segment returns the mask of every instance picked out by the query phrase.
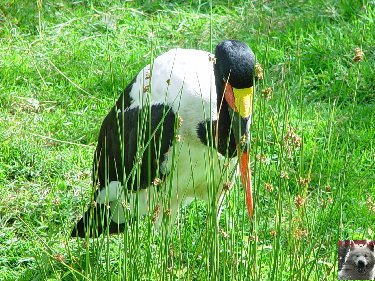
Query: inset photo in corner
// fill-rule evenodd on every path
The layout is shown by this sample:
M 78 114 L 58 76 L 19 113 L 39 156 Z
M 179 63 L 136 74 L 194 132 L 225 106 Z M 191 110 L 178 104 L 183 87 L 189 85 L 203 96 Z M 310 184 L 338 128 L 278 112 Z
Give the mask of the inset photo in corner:
M 338 240 L 338 280 L 375 280 L 375 249 L 374 251 L 375 240 Z

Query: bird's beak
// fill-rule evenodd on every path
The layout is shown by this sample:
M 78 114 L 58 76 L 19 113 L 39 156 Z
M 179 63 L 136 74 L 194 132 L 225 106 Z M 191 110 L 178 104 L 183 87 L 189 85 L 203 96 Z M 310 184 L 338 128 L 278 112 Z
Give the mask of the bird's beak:
M 249 217 L 252 218 L 253 212 L 252 183 L 251 185 L 251 171 L 249 163 L 249 157 L 248 153 L 249 149 L 249 138 L 250 134 L 249 129 L 251 121 L 252 105 L 253 91 L 253 87 L 242 89 L 237 89 L 233 88 L 229 85 L 226 85 L 230 87 L 229 91 L 232 91 L 232 97 L 234 97 L 233 104 L 228 107 L 230 115 L 232 118 L 232 129 L 234 134 L 237 150 L 242 184 L 245 189 L 246 203 Z

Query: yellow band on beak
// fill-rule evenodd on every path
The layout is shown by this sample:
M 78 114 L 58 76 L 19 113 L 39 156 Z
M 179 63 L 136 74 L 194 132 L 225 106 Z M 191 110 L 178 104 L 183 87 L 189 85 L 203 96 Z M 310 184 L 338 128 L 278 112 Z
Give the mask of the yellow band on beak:
M 239 89 L 233 88 L 233 92 L 235 101 L 235 106 L 241 117 L 246 118 L 247 118 L 251 115 L 252 111 L 253 88 L 254 87 L 249 88 Z

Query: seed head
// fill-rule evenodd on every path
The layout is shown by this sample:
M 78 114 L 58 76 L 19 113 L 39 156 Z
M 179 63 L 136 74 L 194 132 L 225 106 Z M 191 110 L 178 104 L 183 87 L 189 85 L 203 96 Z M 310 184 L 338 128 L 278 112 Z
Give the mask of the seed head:
M 148 85 L 144 85 L 143 90 L 144 93 L 149 92 L 150 86 Z
M 274 229 L 270 231 L 270 235 L 273 237 L 275 237 L 277 234 L 276 229 L 275 231 Z
M 179 115 L 178 116 L 178 127 L 181 127 L 183 122 L 183 118 Z
M 280 175 L 280 179 L 281 178 L 289 179 L 289 174 L 285 171 L 281 171 Z
M 229 182 L 224 183 L 223 188 L 225 191 L 229 191 L 231 188 L 231 182 L 227 181 Z
M 121 204 L 123 208 L 123 209 L 128 210 L 130 210 L 130 205 L 126 200 L 122 200 L 121 203 Z
M 256 157 L 257 160 L 261 162 L 266 164 L 270 164 L 270 160 L 267 156 L 266 154 L 257 154 Z
M 296 131 L 295 128 L 289 127 L 289 129 L 284 137 L 284 141 L 285 145 L 294 146 L 298 148 L 301 146 L 301 138 L 297 135 L 295 131 Z
M 298 209 L 302 207 L 304 204 L 306 199 L 303 197 L 299 195 L 298 194 L 295 198 L 295 204 Z
M 253 235 L 251 235 L 247 238 L 249 238 L 249 241 L 255 241 L 256 237 Z
M 331 192 L 331 190 L 332 190 L 330 185 L 326 185 L 325 190 L 326 188 L 326 192 Z
M 262 80 L 263 78 L 263 69 L 261 65 L 262 64 L 256 63 L 255 68 L 255 75 L 258 80 Z
M 59 262 L 62 263 L 66 263 L 66 259 L 64 255 L 60 254 L 56 254 L 55 256 L 54 254 L 54 259 Z
M 267 182 L 266 184 L 265 182 L 265 188 L 267 192 L 272 192 L 274 188 L 272 184 Z
M 290 127 L 289 128 L 283 139 L 284 146 L 287 153 L 287 157 L 290 158 L 292 157 L 292 153 L 295 149 L 299 149 L 301 147 L 302 139 L 296 133 L 294 128 Z
M 355 49 L 355 56 L 353 57 L 353 61 L 355 62 L 359 62 L 363 60 L 364 54 L 361 48 L 357 47 Z
M 294 233 L 294 237 L 298 240 L 302 239 L 303 238 L 308 236 L 308 231 L 303 229 L 297 228 Z
M 160 206 L 158 204 L 155 208 L 155 209 L 153 213 L 152 219 L 152 223 L 155 224 L 159 214 L 160 210 Z
M 263 98 L 266 98 L 264 99 L 270 100 L 272 96 L 273 88 L 271 87 L 267 87 L 269 88 L 266 88 L 262 90 L 262 94 Z
M 227 233 L 222 229 L 219 230 L 219 231 L 223 238 L 226 239 L 229 237 L 229 234 Z
M 152 185 L 155 186 L 157 186 L 161 184 L 162 182 L 163 181 L 159 178 L 157 177 L 152 181 Z
M 240 142 L 241 147 L 243 147 L 248 143 L 249 139 L 248 135 L 247 134 L 243 134 L 241 137 Z
M 59 206 L 61 203 L 59 199 L 57 198 L 56 198 L 52 200 L 52 203 L 57 206 Z
M 145 80 L 149 80 L 151 76 L 149 71 L 148 70 L 145 74 Z
M 164 215 L 169 216 L 171 215 L 171 208 L 170 210 L 169 208 L 165 210 Z
M 139 154 L 137 158 L 136 156 L 136 160 L 138 164 L 142 164 L 142 156 L 140 155 Z
M 310 183 L 311 179 L 308 177 L 306 178 L 300 177 L 298 181 L 298 184 L 301 185 L 306 185 Z

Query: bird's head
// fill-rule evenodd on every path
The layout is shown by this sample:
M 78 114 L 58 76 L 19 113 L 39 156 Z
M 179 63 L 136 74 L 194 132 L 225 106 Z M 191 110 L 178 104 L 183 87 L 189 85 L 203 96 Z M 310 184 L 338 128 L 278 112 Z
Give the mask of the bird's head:
M 254 78 L 255 58 L 254 54 L 250 48 L 243 42 L 232 40 L 228 40 L 218 44 L 215 51 L 216 63 L 214 67 L 218 99 L 217 102 L 219 118 L 224 118 L 223 115 L 230 120 L 229 125 L 235 141 L 236 145 L 240 168 L 242 183 L 246 191 L 246 202 L 249 215 L 252 218 L 253 210 L 253 204 L 251 182 L 251 172 L 249 164 L 249 157 L 248 153 L 249 147 L 250 126 L 252 111 L 252 106 Z

